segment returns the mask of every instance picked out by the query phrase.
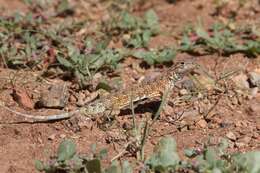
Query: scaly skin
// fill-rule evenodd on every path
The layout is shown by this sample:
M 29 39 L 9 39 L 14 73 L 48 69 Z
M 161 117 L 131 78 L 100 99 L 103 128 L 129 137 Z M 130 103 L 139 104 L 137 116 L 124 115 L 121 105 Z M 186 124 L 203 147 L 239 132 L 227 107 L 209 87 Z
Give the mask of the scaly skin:
M 87 116 L 96 116 L 94 115 L 110 112 L 110 114 L 118 114 L 120 110 L 130 105 L 131 101 L 136 102 L 145 99 L 150 99 L 156 97 L 162 96 L 165 91 L 174 87 L 176 83 L 182 79 L 185 75 L 196 67 L 194 63 L 178 63 L 172 67 L 160 76 L 160 77 L 148 82 L 144 82 L 138 85 L 134 85 L 128 89 L 120 91 L 116 93 L 112 93 L 105 97 L 99 99 L 89 104 L 74 111 L 69 112 L 55 115 L 39 116 L 31 115 L 15 111 L 10 108 L 6 107 L 3 103 L 0 102 L 0 106 L 5 109 L 17 115 L 23 116 L 29 120 L 22 121 L 24 122 L 32 123 L 39 122 L 44 122 L 55 121 L 65 119 L 67 119 L 71 117 L 75 114 L 79 112 L 84 114 Z

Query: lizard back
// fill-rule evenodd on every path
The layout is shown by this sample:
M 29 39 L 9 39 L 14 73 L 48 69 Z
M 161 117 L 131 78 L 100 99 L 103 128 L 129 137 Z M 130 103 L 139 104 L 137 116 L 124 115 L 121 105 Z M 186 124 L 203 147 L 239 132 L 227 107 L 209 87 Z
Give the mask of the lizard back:
M 151 81 L 147 82 L 143 82 L 139 84 L 134 85 L 131 87 L 113 94 L 111 94 L 106 97 L 102 99 L 101 99 L 107 108 L 115 109 L 118 110 L 130 105 L 131 104 L 131 100 L 134 102 L 145 99 L 150 98 L 158 97 L 162 95 L 166 90 L 169 87 L 173 87 L 177 81 L 181 80 L 185 74 L 195 68 L 193 63 L 178 63 L 165 72 L 157 78 Z

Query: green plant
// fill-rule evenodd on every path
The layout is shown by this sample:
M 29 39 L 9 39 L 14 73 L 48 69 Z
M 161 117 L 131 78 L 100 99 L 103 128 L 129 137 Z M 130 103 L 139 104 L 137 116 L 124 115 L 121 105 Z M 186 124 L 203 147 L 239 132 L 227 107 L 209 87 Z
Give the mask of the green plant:
M 150 39 L 153 36 L 157 35 L 159 32 L 159 25 L 158 18 L 156 14 L 153 10 L 149 10 L 144 14 L 144 18 L 140 18 L 129 13 L 130 12 L 124 11 L 120 12 L 119 15 L 116 15 L 112 17 L 113 18 L 105 23 L 104 24 L 104 32 L 111 36 L 118 36 L 116 35 L 122 36 L 123 34 L 123 39 L 122 41 L 126 47 L 135 47 L 133 48 L 147 47 Z
M 38 170 L 41 171 L 48 173 L 64 172 L 77 173 L 84 172 L 101 173 L 101 166 L 100 159 L 102 159 L 107 156 L 107 151 L 103 149 L 99 153 L 87 156 L 80 155 L 76 153 L 76 146 L 75 144 L 72 140 L 66 139 L 59 145 L 57 156 L 54 157 L 49 163 L 45 164 L 42 162 L 38 160 L 35 161 L 35 165 Z
M 217 53 L 223 55 L 227 55 L 240 52 L 245 54 L 249 56 L 255 56 L 259 54 L 259 50 L 260 44 L 259 40 L 254 39 L 255 35 L 251 32 L 232 31 L 231 29 L 224 25 L 220 23 L 216 23 L 208 30 L 204 29 L 200 23 L 195 29 L 188 32 L 184 33 L 179 51 L 200 54 L 201 52 L 208 53 Z
M 186 155 L 192 159 L 190 160 L 181 160 L 176 149 L 176 143 L 174 139 L 170 137 L 163 137 L 154 148 L 154 152 L 150 154 L 146 160 L 141 162 L 146 166 L 137 171 L 148 172 L 155 172 L 159 173 L 172 172 L 182 173 L 183 172 L 218 172 L 231 173 L 235 172 L 240 173 L 256 173 L 260 172 L 260 168 L 259 164 L 260 158 L 260 151 L 253 151 L 245 153 L 228 154 L 226 151 L 228 144 L 226 140 L 224 140 L 216 147 L 209 147 L 205 145 L 204 148 L 198 150 L 190 149 L 185 151 Z M 84 172 L 93 173 L 132 173 L 133 169 L 127 160 L 121 163 L 117 161 L 113 161 L 106 169 L 101 165 L 101 160 L 105 158 L 108 152 L 104 149 L 97 153 L 96 152 L 95 145 L 92 146 L 92 152 L 95 154 L 85 155 L 81 155 L 77 153 L 75 144 L 70 140 L 66 139 L 59 145 L 57 156 L 47 163 L 44 163 L 38 160 L 35 163 L 36 168 L 40 171 L 44 171 L 46 173 L 56 173 L 60 172 L 69 173 L 86 173 Z

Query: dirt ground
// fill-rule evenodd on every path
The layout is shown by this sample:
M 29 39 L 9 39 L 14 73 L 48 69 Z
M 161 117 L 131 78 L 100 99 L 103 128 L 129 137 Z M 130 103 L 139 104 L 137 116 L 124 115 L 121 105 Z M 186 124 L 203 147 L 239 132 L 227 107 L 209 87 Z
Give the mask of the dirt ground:
M 78 151 L 84 153 L 90 151 L 91 144 L 97 144 L 97 149 L 107 148 L 109 152 L 109 156 L 107 162 L 119 152 L 127 142 L 124 127 L 131 123 L 131 115 L 126 112 L 119 116 L 116 124 L 112 126 L 109 130 L 103 130 L 98 127 L 96 121 L 86 120 L 66 120 L 50 123 L 22 124 L 0 124 L 0 172 L 13 173 L 37 172 L 34 166 L 35 159 L 47 161 L 51 155 L 55 153 L 60 142 L 65 138 L 72 138 L 77 145 Z M 229 99 L 225 96 L 221 97 L 211 113 L 209 118 L 203 121 L 196 122 L 189 120 L 193 122 L 189 126 L 180 129 L 175 123 L 170 121 L 172 116 L 185 110 L 189 109 L 188 113 L 193 115 L 192 108 L 188 108 L 184 105 L 172 106 L 167 105 L 159 120 L 156 123 L 148 140 L 145 152 L 150 153 L 158 140 L 163 136 L 169 135 L 175 137 L 180 155 L 183 155 L 183 149 L 193 147 L 200 147 L 205 143 L 212 145 L 216 145 L 224 136 L 230 138 L 231 147 L 228 149 L 232 152 L 240 152 L 256 150 L 260 150 L 260 93 L 256 93 L 253 97 L 242 97 Z M 153 1 L 144 9 L 152 7 L 157 13 L 160 19 L 160 23 L 163 30 L 172 33 L 178 33 L 188 23 L 194 23 L 200 18 L 206 26 L 212 24 L 217 18 L 212 14 L 214 11 L 214 6 L 207 0 L 181 0 L 173 4 L 162 0 L 158 1 Z M 15 110 L 28 113 L 46 115 L 61 112 L 61 110 L 56 109 L 25 110 L 14 101 L 12 96 L 13 88 L 9 79 L 16 75 L 15 87 L 22 88 L 35 100 L 41 91 L 46 91 L 49 85 L 54 83 L 58 84 L 65 83 L 62 79 L 54 79 L 38 80 L 41 72 L 37 71 L 21 70 L 14 70 L 1 68 L 0 71 L 0 84 L 1 88 L 0 99 Z M 205 68 L 212 76 L 218 76 L 219 74 L 229 70 L 235 70 L 239 67 L 246 73 L 260 68 L 260 64 L 259 57 L 250 59 L 241 54 L 237 54 L 226 57 L 219 56 L 215 54 L 211 55 L 195 56 L 184 53 L 178 54 L 176 60 L 195 61 Z M 119 71 L 125 85 L 129 83 L 134 83 L 135 79 L 155 73 L 156 69 L 149 69 L 141 74 L 129 67 L 130 64 L 138 62 L 136 59 L 128 58 L 123 63 L 124 70 Z M 19 0 L 6 1 L 0 0 L 0 8 L 4 7 L 7 13 L 17 10 L 26 11 L 26 7 Z M 151 40 L 151 47 L 159 45 L 165 45 L 170 44 L 176 40 L 176 34 L 171 34 L 166 36 L 162 35 L 156 37 Z M 256 12 L 252 15 L 250 10 L 244 9 L 237 18 L 239 22 L 251 22 L 260 18 L 260 11 Z M 10 112 L 0 109 L 0 121 L 9 121 L 20 120 L 20 118 Z M 137 121 L 145 120 L 144 113 L 137 111 Z M 208 109 L 214 104 L 201 103 L 203 108 Z M 156 101 L 154 104 L 148 105 L 151 109 L 159 105 Z M 132 155 L 126 155 L 121 158 L 133 159 Z M 74 109 L 76 105 L 72 103 L 67 108 Z M 70 81 L 66 81 L 70 87 L 71 85 Z M 73 89 L 69 92 L 75 94 Z M 173 93 L 171 99 L 177 94 Z

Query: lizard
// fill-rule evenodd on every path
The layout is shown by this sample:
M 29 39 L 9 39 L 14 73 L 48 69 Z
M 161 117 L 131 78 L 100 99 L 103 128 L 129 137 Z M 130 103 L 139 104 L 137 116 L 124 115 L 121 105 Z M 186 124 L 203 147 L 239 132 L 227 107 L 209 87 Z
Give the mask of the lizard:
M 32 123 L 43 122 L 56 121 L 70 118 L 77 113 L 81 113 L 87 116 L 93 116 L 102 113 L 119 114 L 120 110 L 125 108 L 131 104 L 131 102 L 136 102 L 145 99 L 150 99 L 156 97 L 162 96 L 164 92 L 168 89 L 172 89 L 178 81 L 179 81 L 189 72 L 193 70 L 196 66 L 196 64 L 192 62 L 178 62 L 157 78 L 151 81 L 147 82 L 142 82 L 131 87 L 127 89 L 116 92 L 100 98 L 96 100 L 73 111 L 63 113 L 54 115 L 49 115 L 45 116 L 28 114 L 16 111 L 8 107 L 2 102 L 0 100 L 0 107 L 10 112 L 28 119 L 29 120 L 21 121 L 24 123 Z

